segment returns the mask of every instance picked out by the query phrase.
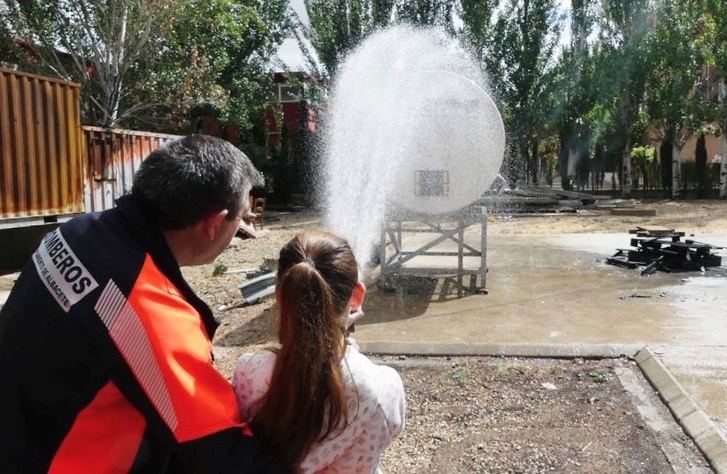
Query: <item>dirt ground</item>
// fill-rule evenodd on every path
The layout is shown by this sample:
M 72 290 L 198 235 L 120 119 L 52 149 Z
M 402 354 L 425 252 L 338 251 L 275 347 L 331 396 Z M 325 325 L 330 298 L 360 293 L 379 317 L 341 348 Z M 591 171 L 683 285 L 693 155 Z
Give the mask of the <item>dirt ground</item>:
M 322 220 L 312 210 L 294 213 L 268 213 L 264 227 L 258 232 L 258 238 L 243 240 L 236 237 L 228 248 L 212 264 L 195 267 L 186 267 L 181 270 L 192 287 L 210 306 L 224 320 L 225 313 L 240 306 L 244 301 L 238 288 L 239 284 L 246 279 L 244 270 L 257 270 L 268 259 L 277 259 L 280 249 L 294 236 L 305 229 L 320 228 Z M 227 273 L 215 276 L 215 268 L 222 269 L 227 268 Z M 257 311 L 260 306 L 253 306 L 252 310 Z
M 212 308 L 222 321 L 230 321 L 226 326 L 242 324 L 258 316 L 263 305 L 241 308 L 244 301 L 238 289 L 239 284 L 246 279 L 242 270 L 259 268 L 265 259 L 276 259 L 281 247 L 292 237 L 305 229 L 319 228 L 323 225 L 320 217 L 314 210 L 295 213 L 269 213 L 265 227 L 257 239 L 247 240 L 234 239 L 232 244 L 213 264 L 183 269 L 183 273 L 195 290 Z M 636 202 L 635 209 L 656 209 L 656 215 L 645 217 L 611 215 L 607 210 L 584 209 L 580 214 L 508 216 L 492 215 L 488 224 L 488 233 L 503 234 L 553 234 L 625 232 L 638 225 L 665 226 L 696 235 L 715 233 L 727 233 L 727 202 L 716 201 L 652 201 Z M 231 338 L 223 331 L 224 344 L 243 344 L 260 342 L 256 331 L 251 335 L 239 334 Z M 216 268 L 227 267 L 227 274 L 213 276 Z
M 721 233 L 727 232 L 727 202 L 716 200 L 683 201 L 659 200 L 657 201 L 636 201 L 634 209 L 655 209 L 656 216 L 627 216 L 611 215 L 609 211 L 586 209 L 581 210 L 579 214 L 565 214 L 553 216 L 535 216 L 515 217 L 509 220 L 496 217 L 490 224 L 489 231 L 506 234 L 558 234 L 604 232 L 625 232 L 637 225 L 663 226 L 683 231 L 688 234 Z
M 710 472 L 704 460 L 691 441 L 676 424 L 632 362 L 624 360 L 574 361 L 536 359 L 491 358 L 464 358 L 390 359 L 384 361 L 396 367 L 402 375 L 407 392 L 407 427 L 385 453 L 381 462 L 382 470 L 387 473 L 520 472 L 621 472 L 625 473 Z
M 258 269 L 266 259 L 276 259 L 280 248 L 296 234 L 307 229 L 321 228 L 323 224 L 319 214 L 311 210 L 296 213 L 268 212 L 265 227 L 260 231 L 257 239 L 243 240 L 235 238 L 230 246 L 213 264 L 182 269 L 190 284 L 211 307 L 222 324 L 215 341 L 218 346 L 226 347 L 262 345 L 274 339 L 274 314 L 270 300 L 246 308 L 238 287 L 246 278 L 244 270 Z M 614 216 L 605 210 L 586 209 L 581 214 L 510 216 L 492 215 L 488 227 L 488 233 L 501 234 L 549 234 L 625 232 L 637 225 L 651 225 L 666 226 L 697 235 L 716 233 L 727 233 L 727 203 L 723 201 L 636 201 L 635 208 L 656 209 L 656 215 L 648 217 Z M 226 273 L 215 276 L 216 269 L 226 268 Z

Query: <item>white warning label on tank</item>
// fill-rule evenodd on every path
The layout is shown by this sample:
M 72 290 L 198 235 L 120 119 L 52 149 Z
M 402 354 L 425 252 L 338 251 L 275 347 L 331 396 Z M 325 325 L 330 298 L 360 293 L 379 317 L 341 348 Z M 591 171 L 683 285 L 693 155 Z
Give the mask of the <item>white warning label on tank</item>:
M 56 230 L 46 235 L 33 256 L 33 260 L 39 276 L 49 291 L 66 313 L 70 308 L 98 286 L 96 281 L 74 253 L 61 234 L 60 229 Z

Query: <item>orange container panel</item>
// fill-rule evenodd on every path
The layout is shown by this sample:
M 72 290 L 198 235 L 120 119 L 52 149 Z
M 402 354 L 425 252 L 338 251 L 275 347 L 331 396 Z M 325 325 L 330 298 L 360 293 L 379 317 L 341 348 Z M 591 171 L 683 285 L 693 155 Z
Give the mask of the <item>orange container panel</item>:
M 0 165 L 0 220 L 49 216 L 83 212 L 84 196 L 82 133 L 80 119 L 79 84 L 0 68 L 0 150 L 2 161 Z
M 172 135 L 117 129 L 106 129 L 98 127 L 84 126 L 83 131 L 86 150 L 86 165 L 85 208 L 86 212 L 95 212 L 112 208 L 116 199 L 126 193 L 131 189 L 134 174 L 138 169 L 142 161 L 152 152 L 169 141 L 180 137 L 176 135 Z

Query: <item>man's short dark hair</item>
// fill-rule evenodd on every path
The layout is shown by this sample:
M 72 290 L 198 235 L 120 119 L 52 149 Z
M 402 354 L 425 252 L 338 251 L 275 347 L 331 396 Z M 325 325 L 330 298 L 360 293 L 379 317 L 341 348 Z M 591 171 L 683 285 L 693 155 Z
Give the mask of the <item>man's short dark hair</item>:
M 141 198 L 150 209 L 160 227 L 170 229 L 184 228 L 215 212 L 225 209 L 229 211 L 228 218 L 233 219 L 238 216 L 244 199 L 253 188 L 263 187 L 264 182 L 262 176 L 255 168 L 245 154 L 230 143 L 208 135 L 190 135 L 170 142 L 151 153 L 142 163 L 134 178 L 132 194 Z

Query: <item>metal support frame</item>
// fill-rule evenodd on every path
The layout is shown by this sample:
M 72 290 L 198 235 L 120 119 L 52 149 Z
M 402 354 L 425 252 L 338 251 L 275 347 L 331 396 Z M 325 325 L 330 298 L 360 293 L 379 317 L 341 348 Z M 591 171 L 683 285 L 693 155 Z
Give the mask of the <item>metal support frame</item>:
M 487 208 L 479 206 L 470 206 L 454 215 L 432 216 L 402 212 L 395 212 L 381 232 L 378 252 L 380 259 L 380 280 L 385 281 L 390 275 L 407 275 L 444 277 L 452 280 L 457 288 L 457 294 L 460 298 L 465 293 L 486 293 L 487 255 Z M 408 267 L 404 265 L 416 257 L 437 256 L 456 257 L 457 266 Z M 433 238 L 414 250 L 403 250 L 403 234 L 419 234 L 417 233 L 433 234 Z M 481 228 L 480 250 L 463 241 L 466 228 L 479 223 Z M 451 240 L 457 244 L 457 251 L 436 251 L 430 250 L 443 242 Z M 480 257 L 480 266 L 475 269 L 465 269 L 464 264 L 464 257 Z M 394 253 L 387 256 L 387 249 L 389 245 L 393 246 Z M 465 285 L 465 276 L 469 276 L 469 284 Z M 404 226 L 404 222 L 410 225 Z

